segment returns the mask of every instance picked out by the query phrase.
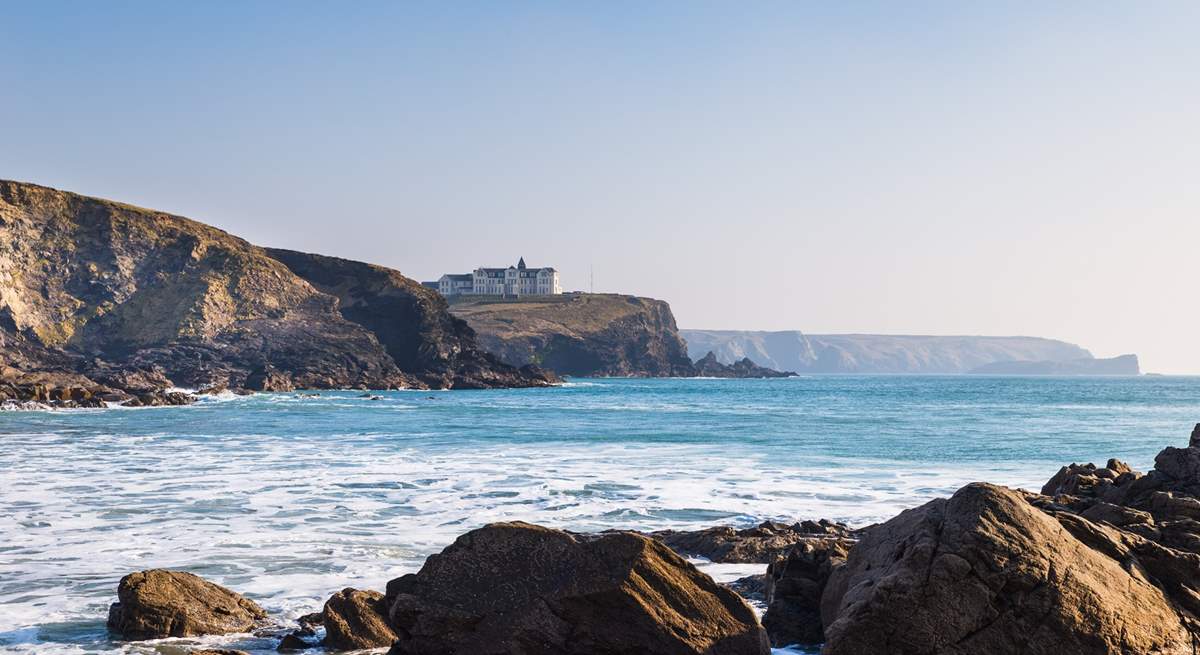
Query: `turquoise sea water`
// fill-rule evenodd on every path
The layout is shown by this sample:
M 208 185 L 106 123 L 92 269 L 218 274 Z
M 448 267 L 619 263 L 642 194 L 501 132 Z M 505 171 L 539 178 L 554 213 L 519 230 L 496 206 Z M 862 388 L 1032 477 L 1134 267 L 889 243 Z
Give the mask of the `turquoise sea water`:
M 0 652 L 54 653 L 183 653 L 192 640 L 127 646 L 109 640 L 102 625 L 118 579 L 127 572 L 156 566 L 191 570 L 253 597 L 282 620 L 318 609 L 325 597 L 346 586 L 382 589 L 388 579 L 413 570 L 460 533 L 488 522 L 519 519 L 581 531 L 618 527 L 644 529 L 828 517 L 860 525 L 878 521 L 977 479 L 1037 489 L 1064 463 L 1118 457 L 1145 471 L 1163 445 L 1184 443 L 1200 415 L 1200 378 L 810 377 L 779 380 L 577 380 L 561 388 L 535 390 L 383 393 L 376 401 L 351 392 L 211 398 L 191 407 L 0 413 Z M 234 638 L 205 641 L 273 653 L 271 639 Z M 722 579 L 756 572 L 763 567 L 705 565 L 705 570 Z

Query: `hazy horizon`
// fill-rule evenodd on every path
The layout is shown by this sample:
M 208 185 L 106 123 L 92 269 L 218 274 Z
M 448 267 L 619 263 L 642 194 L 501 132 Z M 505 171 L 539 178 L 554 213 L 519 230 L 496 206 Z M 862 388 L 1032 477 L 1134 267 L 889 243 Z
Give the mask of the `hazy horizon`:
M 257 244 L 317 252 L 389 265 L 419 280 L 524 260 L 560 269 L 565 290 L 587 290 L 594 269 L 596 290 L 667 299 L 683 328 L 886 334 L 1038 336 L 1076 343 L 1101 358 L 1136 352 L 1148 373 L 1200 373 L 1199 309 L 1186 290 L 1200 236 L 1195 62 L 1200 5 L 1185 2 L 956 5 L 952 3 L 813 5 L 765 2 L 746 7 L 701 3 L 571 5 L 409 4 L 85 4 L 46 2 L 8 6 L 0 60 L 6 140 L 0 151 L 0 176 L 177 213 L 220 227 Z

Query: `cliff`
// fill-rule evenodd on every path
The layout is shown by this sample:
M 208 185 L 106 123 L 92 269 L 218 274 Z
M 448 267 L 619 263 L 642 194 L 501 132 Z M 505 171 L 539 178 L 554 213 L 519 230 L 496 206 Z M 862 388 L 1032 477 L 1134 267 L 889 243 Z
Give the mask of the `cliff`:
M 482 346 L 510 364 L 521 365 L 532 363 L 562 375 L 581 376 L 624 376 L 645 377 L 694 375 L 693 366 L 668 304 L 660 300 L 613 294 L 568 294 L 517 300 L 470 299 L 453 302 L 449 311 L 468 322 L 476 332 Z
M 273 251 L 315 281 L 307 279 L 265 250 L 217 229 L 183 217 L 18 182 L 0 181 L 0 350 L 0 369 L 8 378 L 38 370 L 70 371 L 121 388 L 133 379 L 191 387 L 224 386 L 263 389 L 365 387 L 527 386 L 547 383 L 534 371 L 521 372 L 484 355 L 475 345 L 470 330 L 448 314 L 441 298 L 394 271 L 351 262 Z
M 997 362 L 1061 362 L 1093 359 L 1091 353 L 1079 346 L 1056 340 L 1032 337 L 928 336 L 850 334 L 846 335 L 807 335 L 797 331 L 761 332 L 741 331 L 680 330 L 691 355 L 696 358 L 712 350 L 721 363 L 731 363 L 748 356 L 757 365 L 803 373 L 848 374 L 963 374 Z
M 1141 372 L 1137 355 L 1130 354 L 1111 358 L 1080 359 L 1067 361 L 1019 361 L 997 362 L 980 366 L 968 372 L 974 374 L 997 375 L 1137 375 Z

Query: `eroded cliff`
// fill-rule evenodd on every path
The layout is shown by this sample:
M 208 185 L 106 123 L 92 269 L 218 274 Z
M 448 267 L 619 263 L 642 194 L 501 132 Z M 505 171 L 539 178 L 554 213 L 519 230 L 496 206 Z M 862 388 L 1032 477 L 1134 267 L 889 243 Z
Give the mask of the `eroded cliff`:
M 376 297 L 388 300 L 358 303 L 374 312 L 371 320 L 361 319 L 358 304 L 344 311 L 334 285 L 324 288 L 316 263 L 303 267 L 316 282 L 310 282 L 263 249 L 203 223 L 161 212 L 19 182 L 0 181 L 0 369 L 10 378 L 36 371 L 68 371 L 119 387 L 130 377 L 189 387 L 224 386 L 263 389 L 361 387 L 365 388 L 544 385 L 547 379 L 531 371 L 522 372 L 480 354 L 469 331 L 446 312 L 445 304 L 396 271 L 345 261 L 373 273 Z M 401 306 L 405 309 L 392 316 L 387 312 Z

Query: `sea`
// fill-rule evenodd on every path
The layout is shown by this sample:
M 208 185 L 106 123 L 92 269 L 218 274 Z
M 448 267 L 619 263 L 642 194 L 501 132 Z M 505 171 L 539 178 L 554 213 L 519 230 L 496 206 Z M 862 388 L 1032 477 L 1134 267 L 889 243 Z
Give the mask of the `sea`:
M 288 393 L 213 396 L 187 407 L 0 412 L 0 653 L 128 653 L 180 655 L 199 644 L 273 653 L 275 638 L 247 636 L 123 643 L 108 636 L 104 622 L 119 579 L 128 572 L 156 567 L 188 570 L 254 598 L 282 623 L 318 609 L 330 594 L 347 586 L 382 590 L 388 580 L 417 569 L 458 535 L 489 522 L 519 520 L 572 530 L 698 528 L 826 518 L 864 527 L 979 480 L 1036 490 L 1064 464 L 1118 458 L 1143 471 L 1166 445 L 1184 445 L 1200 416 L 1200 377 L 1118 377 L 832 376 L 761 380 L 669 379 L 575 379 L 555 389 Z M 760 572 L 764 566 L 697 563 L 720 581 Z

